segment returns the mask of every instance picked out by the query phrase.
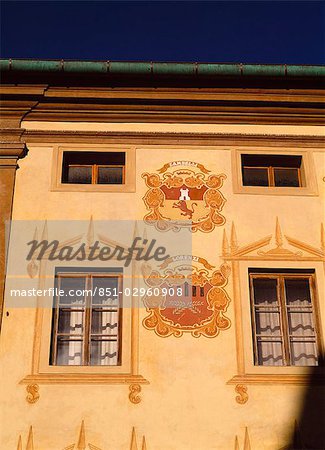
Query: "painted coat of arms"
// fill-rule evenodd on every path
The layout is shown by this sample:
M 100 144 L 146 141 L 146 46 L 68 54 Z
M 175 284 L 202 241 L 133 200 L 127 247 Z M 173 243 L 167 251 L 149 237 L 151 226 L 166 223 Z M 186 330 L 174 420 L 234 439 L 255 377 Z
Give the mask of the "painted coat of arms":
M 217 270 L 204 259 L 196 256 L 184 255 L 167 258 L 160 266 L 158 270 L 153 269 L 147 264 L 143 265 L 142 272 L 147 288 L 143 301 L 149 314 L 143 321 L 144 327 L 150 330 L 154 330 L 156 334 L 162 337 L 174 336 L 181 337 L 184 332 L 190 332 L 193 337 L 205 336 L 211 338 L 217 336 L 220 330 L 227 330 L 231 324 L 230 320 L 225 316 L 230 300 L 228 295 L 224 288 L 227 284 L 231 268 L 225 263 Z
M 216 226 L 220 226 L 225 223 L 225 219 L 220 213 L 226 201 L 220 190 L 226 177 L 225 174 L 214 175 L 201 164 L 190 161 L 176 161 L 165 164 L 157 173 L 146 173 L 142 174 L 149 189 L 143 198 L 145 205 L 150 212 L 144 217 L 144 221 L 148 224 L 153 225 L 160 231 L 167 231 L 169 230 L 178 231 L 182 228 L 188 228 L 193 232 L 200 230 L 203 232 L 212 232 Z

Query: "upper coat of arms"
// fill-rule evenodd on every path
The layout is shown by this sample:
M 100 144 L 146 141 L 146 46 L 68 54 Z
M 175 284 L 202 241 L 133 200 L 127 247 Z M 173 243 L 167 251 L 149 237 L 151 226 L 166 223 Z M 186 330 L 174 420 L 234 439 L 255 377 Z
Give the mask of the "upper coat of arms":
M 149 189 L 143 198 L 145 205 L 151 211 L 144 217 L 144 221 L 148 224 L 153 225 L 160 231 L 167 231 L 169 230 L 178 231 L 182 228 L 188 228 L 193 232 L 200 230 L 203 232 L 210 232 L 214 230 L 215 226 L 222 226 L 225 222 L 225 218 L 220 213 L 226 201 L 220 190 L 226 177 L 225 174 L 214 175 L 201 164 L 189 161 L 176 161 L 165 164 L 162 168 L 158 170 L 158 174 L 143 173 L 142 176 L 145 180 L 146 184 Z

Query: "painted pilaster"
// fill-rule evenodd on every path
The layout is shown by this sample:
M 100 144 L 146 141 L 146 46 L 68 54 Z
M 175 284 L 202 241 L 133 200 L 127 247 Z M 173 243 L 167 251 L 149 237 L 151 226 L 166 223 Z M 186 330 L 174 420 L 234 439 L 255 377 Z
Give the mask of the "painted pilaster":
M 0 138 L 0 330 L 2 321 L 4 300 L 6 254 L 8 246 L 9 234 L 8 222 L 11 218 L 14 190 L 16 171 L 18 167 L 18 159 L 26 156 L 26 148 L 22 138 L 24 130 L 17 127 L 18 123 L 11 116 L 10 120 L 5 121 L 3 117 L 1 121 Z

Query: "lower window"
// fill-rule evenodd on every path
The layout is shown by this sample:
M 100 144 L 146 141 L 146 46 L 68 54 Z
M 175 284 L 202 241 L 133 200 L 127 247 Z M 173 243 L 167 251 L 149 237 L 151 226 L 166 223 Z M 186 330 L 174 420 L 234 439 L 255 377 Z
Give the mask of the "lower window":
M 121 364 L 122 299 L 120 295 L 122 291 L 122 274 L 114 272 L 57 271 L 56 276 L 56 295 L 54 301 L 54 310 L 52 325 L 51 365 L 65 365 L 116 366 Z
M 271 366 L 318 366 L 319 340 L 314 282 L 314 274 L 310 271 L 267 271 L 263 269 L 249 269 L 254 354 L 254 365 Z

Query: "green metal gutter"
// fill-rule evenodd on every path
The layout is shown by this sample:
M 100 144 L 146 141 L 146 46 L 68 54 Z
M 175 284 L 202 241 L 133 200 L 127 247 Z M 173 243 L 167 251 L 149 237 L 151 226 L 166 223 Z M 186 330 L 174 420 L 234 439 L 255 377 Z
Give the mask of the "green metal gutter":
M 54 60 L 10 59 L 0 59 L 0 71 L 7 72 L 52 73 L 89 74 L 108 74 L 114 76 L 159 77 L 193 78 L 222 77 L 263 77 L 290 78 L 325 77 L 325 66 L 285 65 L 235 64 L 199 63 L 176 63 L 154 62 L 122 62 L 100 61 L 76 61 Z

